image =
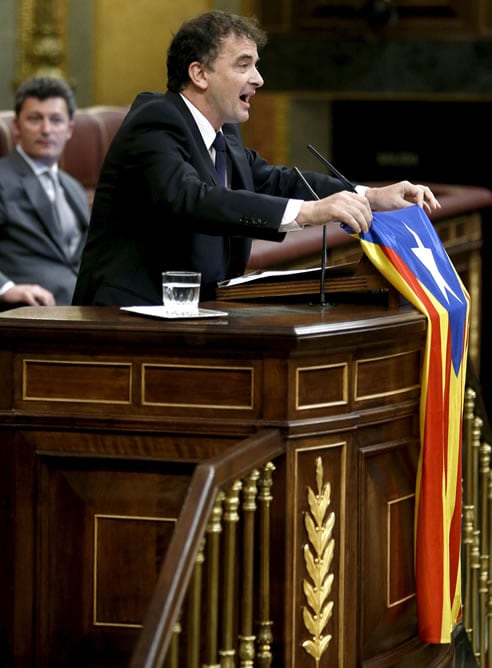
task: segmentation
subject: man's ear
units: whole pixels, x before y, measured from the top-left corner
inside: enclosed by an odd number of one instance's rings
[[[72,137],[75,125],[75,121],[73,119],[69,121],[67,129],[66,137],[66,141],[67,141]]]
[[[14,116],[12,123],[12,131],[15,143],[16,142],[17,143],[19,139],[20,133],[19,123],[18,120],[17,116]]]
[[[208,86],[208,79],[206,70],[202,63],[195,61],[189,65],[188,70],[188,74],[190,79],[193,84],[202,90],[205,90]]]

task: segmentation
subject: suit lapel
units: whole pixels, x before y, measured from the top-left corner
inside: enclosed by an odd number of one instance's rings
[[[16,150],[11,155],[16,169],[19,175],[27,197],[47,234],[59,250],[61,254],[65,257],[64,251],[60,242],[60,236],[54,210],[52,204],[38,178],[27,163]]]
[[[82,230],[86,230],[88,227],[88,223],[86,211],[84,207],[85,202],[81,202],[79,192],[72,188],[70,180],[68,179],[63,171],[59,170],[59,176],[60,182],[65,192],[65,195],[67,200],[74,212],[80,225]]]
[[[89,222],[86,211],[88,209],[84,206],[86,202],[82,202],[80,198],[80,192],[72,187],[71,181],[63,171],[59,170],[58,174],[60,182],[64,190],[67,201],[75,215],[82,234],[76,249],[70,257],[66,254],[64,249],[65,256],[72,265],[76,267],[80,259],[83,248],[85,244],[86,232],[88,228]]]
[[[245,156],[242,144],[234,132],[230,131],[226,125],[223,129],[226,140],[228,153],[232,162],[232,169],[231,188],[243,188],[247,190],[254,191],[254,186],[252,178],[250,166]]]
[[[186,126],[191,134],[195,149],[198,153],[203,169],[214,184],[218,184],[218,179],[216,171],[210,157],[208,149],[205,145],[199,129],[189,109],[179,94],[171,92],[167,92],[164,97],[178,109],[185,122]]]
[[[24,187],[27,195],[34,209],[37,213],[41,221],[52,238],[56,239],[58,235],[57,223],[53,206],[41,184],[36,176],[33,174],[24,176]]]

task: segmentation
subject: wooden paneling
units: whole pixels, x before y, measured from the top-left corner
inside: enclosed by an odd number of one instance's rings
[[[485,3],[481,9],[481,20],[484,27],[484,32],[489,35],[492,34],[492,3]]]
[[[50,657],[50,665],[103,665],[110,645],[117,656],[121,652],[127,652],[134,644],[157,580],[158,572],[188,487],[192,468],[188,466],[167,465],[87,456],[68,457],[61,453],[36,456],[38,509],[37,516],[37,565],[35,574],[37,607],[37,634],[38,657]],[[49,445],[50,433],[33,433],[29,439],[32,443]],[[18,596],[24,593],[19,586]],[[41,659],[36,665],[45,665]]]
[[[136,317],[111,307],[25,307],[0,315],[0,365],[7,377],[0,390],[0,461],[2,550],[0,576],[0,638],[7,665],[64,668],[127,665],[196,464],[220,456],[229,470],[231,446],[269,426],[282,432],[282,454],[275,461],[271,508],[271,596],[274,667],[312,668],[314,652],[327,668],[353,668],[365,661],[373,667],[408,665],[416,651],[423,665],[450,666],[452,647],[427,647],[417,638],[411,548],[413,541],[413,500],[419,444],[419,376],[426,331],[425,319],[411,308],[341,304],[334,308],[309,305],[227,304],[228,318],[219,328],[212,322],[169,322]],[[334,582],[326,598],[333,611],[326,628],[330,641],[312,637],[311,623],[317,603],[305,594],[325,574]],[[316,523],[328,522],[333,549],[327,561],[317,561]],[[319,498],[324,517],[314,509]]]
[[[369,604],[363,611],[361,644],[362,656],[367,660],[392,648],[387,638],[391,627],[402,643],[409,640],[414,633],[415,615],[415,591],[413,579],[413,542],[411,534],[401,531],[403,526],[413,526],[415,490],[414,481],[416,476],[417,462],[415,442],[388,442],[364,448],[362,454],[363,488],[361,498],[361,522],[362,542],[368,548],[361,565],[361,586],[364,598]],[[373,574],[369,556],[383,567]],[[379,540],[377,544],[373,541],[374,532],[378,534]]]
[[[61,402],[66,401],[114,403],[131,404],[131,365],[126,363],[96,362],[32,359],[23,359],[23,376],[22,397],[23,401]]]
[[[142,402],[147,405],[168,407],[177,406],[192,408],[212,408],[218,410],[252,410],[255,404],[254,383],[254,368],[250,366],[239,366],[221,367],[216,365],[180,364],[144,364],[142,379]],[[191,388],[197,390],[190,393]]]
[[[383,32],[394,37],[409,35],[433,35],[440,34],[448,37],[452,34],[481,34],[486,32],[488,24],[487,10],[487,0],[476,0],[472,3],[465,0],[393,0],[389,2],[363,2],[359,0],[278,0],[256,0],[256,11],[266,28],[272,32],[341,31],[351,35]]]

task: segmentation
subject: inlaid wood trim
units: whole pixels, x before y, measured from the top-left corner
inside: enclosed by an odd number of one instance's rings
[[[421,368],[420,353],[419,348],[398,353],[356,360],[355,365],[354,401],[361,401],[386,397],[391,397],[419,389]],[[365,391],[361,390],[363,372],[371,377],[371,387],[378,391]],[[406,357],[413,372],[413,377],[408,379],[403,372],[403,365]],[[388,364],[399,365],[393,369],[393,374],[388,374]],[[384,383],[388,383],[385,388]]]
[[[255,369],[251,366],[225,366],[190,364],[176,364],[168,363],[162,364],[146,363],[142,365],[141,387],[142,405],[227,410],[252,410],[254,406]]]
[[[145,516],[102,514],[95,513],[94,518],[93,532],[94,538],[93,569],[93,602],[92,609],[93,615],[92,622],[94,626],[103,627],[136,628],[142,628],[143,624],[139,623],[126,623],[114,621],[102,620],[98,619],[98,615],[97,611],[98,607],[98,589],[97,585],[98,577],[98,553],[100,522],[104,520],[120,520],[131,521],[154,522],[169,523],[176,524],[177,518]]]
[[[334,364],[300,367],[296,368],[295,387],[295,410],[306,410],[344,405],[348,403],[348,374],[349,368],[347,362]],[[327,389],[335,395],[330,400],[326,398]]]
[[[22,393],[21,397],[23,401],[63,403],[67,402],[101,404],[132,404],[132,364],[121,362],[87,362],[79,360],[45,359],[26,358],[22,360]]]
[[[397,606],[408,600],[415,598],[416,594],[415,591],[408,594],[408,595],[396,600],[391,600],[391,573],[392,559],[391,546],[392,542],[391,540],[392,512],[396,504],[402,503],[411,499],[415,499],[415,494],[412,493],[387,502],[387,544],[386,548],[387,552],[387,580],[386,584],[387,588],[387,593],[386,597],[387,601],[387,607],[390,608]]]

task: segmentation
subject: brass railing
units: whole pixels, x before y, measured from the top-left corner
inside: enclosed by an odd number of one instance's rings
[[[492,551],[492,487],[490,429],[479,386],[470,372],[466,391],[463,418],[463,520],[462,543],[463,587],[463,624],[474,655],[480,668],[492,668],[492,650],[489,643],[492,638],[492,576],[490,558]]]
[[[143,628],[130,664],[131,668],[178,668],[189,667],[228,668],[234,666],[268,668],[272,662],[272,642],[270,610],[270,511],[274,467],[273,460],[284,452],[284,444],[277,430],[268,430],[243,441],[226,453],[198,465],[194,473],[187,497],[179,517]]]

